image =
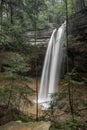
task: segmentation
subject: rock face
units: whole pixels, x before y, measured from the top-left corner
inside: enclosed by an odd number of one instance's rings
[[[69,55],[69,65],[71,68],[69,69],[76,68],[78,72],[82,74],[82,72],[87,79],[87,11],[85,12],[80,12],[75,15],[75,17],[73,17],[70,21],[71,28],[69,29],[72,29],[68,31],[71,31],[68,33],[72,36],[71,38],[70,36],[68,49],[69,53],[68,51]],[[71,25],[73,22],[73,26]],[[76,22],[75,20],[76,18]]]
[[[71,57],[72,63],[72,67],[75,67],[78,71],[83,73],[87,73],[87,44],[81,43],[74,43],[71,45],[69,45],[69,50],[72,54],[72,59]]]
[[[23,123],[20,121],[17,122],[13,121],[5,125],[1,126],[0,125],[0,130],[49,130],[50,124],[50,122],[41,122],[43,121],[39,122],[35,122]]]

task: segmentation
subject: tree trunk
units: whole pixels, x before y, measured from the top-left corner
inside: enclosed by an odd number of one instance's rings
[[[9,1],[10,3],[10,19],[12,25],[13,23],[13,10],[12,1],[11,0]]]
[[[85,6],[85,1],[84,0],[80,0],[79,3],[80,10],[84,10]]]
[[[1,34],[2,32],[2,25],[3,13],[3,0],[1,0],[1,4],[0,2],[1,8],[0,14],[1,20]]]

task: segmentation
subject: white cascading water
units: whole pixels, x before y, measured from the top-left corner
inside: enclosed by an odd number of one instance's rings
[[[58,83],[60,78],[60,74],[62,62],[64,54],[64,40],[65,32],[66,24],[65,21],[58,30],[56,29],[54,29],[50,39],[49,42],[45,58],[42,74],[39,93],[38,99],[38,103],[42,103],[41,104],[44,108],[48,108],[49,107],[48,102],[51,101],[51,96],[50,98],[51,94],[52,94],[56,92],[58,87]]]

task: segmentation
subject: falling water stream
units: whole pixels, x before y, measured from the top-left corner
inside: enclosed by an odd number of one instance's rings
[[[39,93],[38,98],[38,103],[42,103],[41,104],[44,108],[48,108],[49,106],[48,102],[51,101],[51,94],[56,93],[54,92],[58,91],[58,85],[60,77],[61,68],[64,55],[64,42],[65,34],[66,24],[65,22],[58,28],[60,29],[54,29],[50,39],[49,42],[46,53],[43,69],[42,74],[41,80]]]

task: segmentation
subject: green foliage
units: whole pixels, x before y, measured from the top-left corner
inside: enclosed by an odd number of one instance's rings
[[[0,117],[1,119],[4,115],[1,111],[0,113]]]
[[[74,69],[70,72],[72,73],[67,73],[67,75],[65,77],[65,81],[63,85],[63,86],[67,91],[68,96],[69,106],[72,116],[74,116],[78,111],[79,113],[79,108],[81,104],[85,104],[81,106],[85,106],[86,104],[86,103],[85,99],[81,99],[84,97],[81,95],[84,95],[80,92],[79,91],[77,88],[78,87],[84,87],[82,86],[86,83],[82,81],[78,81],[78,78],[77,78],[79,74],[76,72],[76,69]]]
[[[68,130],[77,130],[81,129],[82,130],[82,129],[86,130],[87,124],[85,121],[78,121],[75,119],[70,118],[66,120],[61,124],[61,127],[62,125],[61,130],[67,129]]]
[[[64,91],[60,91],[62,92],[55,93],[51,95],[51,99],[52,99],[50,103],[50,108],[48,109],[53,109],[55,112],[55,109],[61,109],[67,104],[61,100],[64,99],[66,96],[66,92]]]
[[[32,122],[30,121],[34,122],[34,119],[33,118],[26,115],[20,114],[18,118],[22,121],[25,122],[30,122],[28,121]],[[18,116],[18,115],[17,114],[17,116]]]
[[[6,103],[7,105],[8,98],[9,92],[8,94],[9,90],[8,88],[0,88],[0,101],[3,105],[3,101],[5,105]]]
[[[23,57],[22,57],[18,54],[14,54],[16,55],[13,55],[12,63],[12,67],[11,71],[14,72],[22,72],[23,73],[29,71],[29,67],[27,65],[24,61]]]
[[[11,67],[4,67],[5,71],[6,69],[6,74],[7,72],[9,76],[13,75],[10,73],[24,73],[28,72],[30,68],[29,67],[27,63],[25,61],[23,57],[24,56],[19,55],[21,54],[16,53],[12,53],[11,58],[10,56]]]
[[[83,100],[82,100],[77,104],[80,106],[87,107],[87,102]]]
[[[33,79],[29,77],[25,76],[17,76],[17,77],[16,81],[18,79],[20,81],[26,81],[32,83],[33,81]]]
[[[48,24],[48,16],[46,11],[43,12],[41,11],[38,16],[37,28],[40,29],[41,29],[45,28]]]
[[[51,96],[51,100],[52,99],[50,103],[50,108],[48,109],[52,110],[52,113],[56,112],[54,111],[58,109],[59,110],[65,107],[66,105],[67,109],[66,111],[71,112],[72,117],[74,118],[75,115],[80,115],[79,111],[79,109],[82,105],[82,107],[86,107],[87,105],[86,101],[85,100],[84,98],[83,100],[83,94],[78,91],[80,90],[76,88],[79,87],[77,86],[82,87],[83,84],[84,86],[84,82],[82,80],[81,82],[76,80],[75,78],[79,75],[78,74],[74,68],[71,72],[70,74],[70,72],[65,75],[65,77],[64,81],[61,85],[62,87],[60,92],[52,94]],[[66,104],[65,102],[66,99]],[[77,114],[78,112],[79,114]]]
[[[50,25],[56,23],[57,25],[63,22],[66,18],[66,11],[65,0],[58,1],[42,0],[35,1],[27,0],[22,1],[16,0],[18,1],[11,1],[9,2],[3,1],[0,6],[2,7],[1,10],[1,15],[0,32],[1,30],[0,37],[0,46],[4,48],[7,47],[11,49],[20,50],[23,52],[27,52],[22,49],[24,48],[25,50],[27,47],[25,43],[29,43],[27,40],[25,35],[24,35],[28,27],[36,29],[35,28],[36,26],[37,30],[39,29],[43,29],[46,27],[50,27]],[[77,3],[81,3],[81,0],[80,2],[77,0],[73,0],[73,3],[72,0],[68,0],[67,2],[68,10],[68,14],[69,16],[73,14],[71,13],[75,13],[76,9],[80,5]],[[85,0],[85,4],[86,2],[86,0]],[[24,47],[25,45],[25,48]]]
[[[8,73],[8,71],[4,73],[3,78],[3,79],[7,80],[12,81],[17,79],[17,76],[10,71]]]
[[[67,73],[65,76],[64,81],[65,79],[65,84],[63,85],[67,87],[70,83],[73,84],[82,85],[86,83],[82,81],[81,82],[76,80],[75,81],[75,77],[79,76],[78,75],[78,73],[75,68],[73,69],[72,70],[72,71]]]
[[[51,125],[50,130],[86,130],[87,126],[87,122],[85,121],[78,121],[75,119],[69,118],[63,121],[57,123],[59,124],[52,123],[52,127]]]
[[[5,40],[4,36],[1,36],[0,39],[0,46],[4,44],[4,38]]]
[[[34,91],[26,85],[21,85],[13,84],[14,83],[10,84],[9,85],[2,88],[0,88],[0,102],[5,105],[8,105],[9,99],[9,95],[10,97],[10,105],[14,106],[14,108],[16,108],[20,107],[20,101],[23,100],[24,102],[24,104],[31,105],[32,105],[32,103],[28,98],[27,96],[30,95],[34,94]]]

